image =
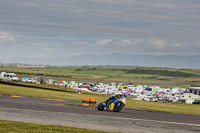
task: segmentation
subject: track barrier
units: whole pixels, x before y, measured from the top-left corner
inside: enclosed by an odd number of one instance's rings
[[[96,99],[92,98],[87,98],[83,97],[82,100],[82,106],[90,106],[91,107],[95,105],[96,103]]]
[[[94,106],[96,103],[96,99],[92,98],[90,98],[89,101],[89,106]]]
[[[89,98],[87,98],[83,97],[82,100],[82,106],[89,106]]]

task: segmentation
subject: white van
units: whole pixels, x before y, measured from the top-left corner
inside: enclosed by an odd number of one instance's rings
[[[1,76],[0,74],[1,77],[0,77],[2,80],[9,81],[19,81],[19,79],[16,75],[15,73],[11,73],[1,72]]]

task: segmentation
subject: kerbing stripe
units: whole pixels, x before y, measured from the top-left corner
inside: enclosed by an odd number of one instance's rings
[[[20,97],[22,96],[20,96],[9,96],[12,97],[17,97],[15,98]]]

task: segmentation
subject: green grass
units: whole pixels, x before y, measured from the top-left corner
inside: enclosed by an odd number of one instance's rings
[[[44,125],[28,123],[19,122],[7,121],[0,120],[0,132],[3,133],[95,133],[108,133],[108,132],[96,130],[83,129],[79,128],[68,127],[62,126],[48,125]]]
[[[10,85],[0,84],[0,93],[1,95],[12,96],[19,96],[36,97],[52,99],[56,99],[67,100],[81,101],[82,99],[82,97],[95,98],[96,98],[98,103],[98,101],[100,102],[105,100],[109,97],[107,96],[96,94],[89,94],[91,93],[84,94],[80,94],[69,92],[64,92],[49,90],[42,89],[30,87],[14,86]]]
[[[92,98],[96,98],[98,103],[105,101],[109,96],[108,95],[92,94],[80,94],[68,92],[63,92],[50,90],[46,90],[32,87],[25,87],[8,85],[0,84],[0,95],[15,96],[24,96],[37,97],[51,99],[71,100],[80,101],[82,100],[82,97]],[[159,112],[175,113],[184,114],[189,114],[200,115],[200,106],[198,105],[191,105],[181,104],[161,103],[149,102],[143,101],[127,100],[127,104],[126,107],[134,108],[145,109],[148,111]]]
[[[32,68],[14,67],[0,67],[0,72],[4,71],[7,72],[13,72],[20,76],[35,76],[39,77],[37,73],[43,73],[45,78],[46,77],[50,78],[57,77],[61,77],[66,79],[93,80],[105,82],[111,81],[120,82],[130,82],[144,84],[167,84],[174,85],[172,84],[179,85],[195,85],[200,86],[200,70],[198,69],[177,69],[155,68],[144,68],[145,72],[154,72],[158,71],[158,73],[161,72],[168,72],[172,73],[173,72],[175,73],[176,71],[185,74],[185,73],[197,75],[194,77],[173,77],[168,74],[166,74],[170,76],[164,76],[157,74],[148,74],[142,73],[138,74],[134,73],[128,73],[126,72],[132,70],[136,70],[137,69],[123,68],[124,69],[118,68],[94,68],[84,67],[80,68],[64,67],[56,67],[38,68],[30,67]]]
[[[138,101],[132,100],[128,100],[127,102],[127,106],[129,107],[141,109],[146,109],[147,111],[158,112],[174,113],[181,114],[189,114],[200,115],[200,105],[184,104],[178,104],[164,103],[154,102]]]
[[[93,70],[81,69],[81,71],[76,71],[73,73],[86,74],[96,75],[111,76],[117,76],[123,74],[124,74],[124,72],[120,70],[114,70],[114,71],[111,69],[101,69],[100,68]]]

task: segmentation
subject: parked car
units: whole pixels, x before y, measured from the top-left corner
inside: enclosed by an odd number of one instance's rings
[[[22,82],[32,83],[36,83],[37,82],[36,78],[37,80],[37,77],[33,77],[29,78],[28,77],[24,77],[22,80]]]

